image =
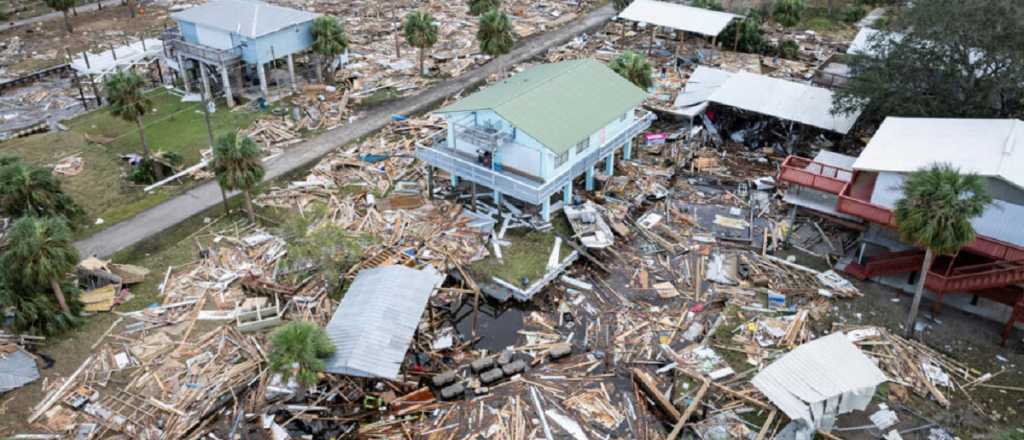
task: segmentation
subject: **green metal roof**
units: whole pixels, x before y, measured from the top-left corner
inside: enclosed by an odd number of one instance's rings
[[[590,58],[535,66],[521,73],[486,88],[438,111],[444,113],[485,110],[491,110],[557,154],[567,151],[579,142],[642,103],[646,93],[601,63]]]

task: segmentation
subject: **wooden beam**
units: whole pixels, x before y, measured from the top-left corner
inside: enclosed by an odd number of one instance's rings
[[[681,415],[671,402],[658,390],[655,381],[646,373],[634,367],[632,371],[634,378],[641,387],[655,403],[659,408],[663,412],[670,417],[672,422],[677,424],[681,419]]]
[[[693,398],[692,402],[687,407],[669,435],[665,440],[675,440],[682,430],[687,421],[700,406],[703,398],[706,394],[710,386],[710,380],[705,379],[701,387]]]

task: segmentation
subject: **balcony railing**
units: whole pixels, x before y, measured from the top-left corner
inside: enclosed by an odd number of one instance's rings
[[[812,188],[833,194],[840,194],[852,176],[852,170],[838,167],[796,156],[789,156],[783,163],[780,170],[779,179],[785,181]]]
[[[241,51],[239,47],[225,50],[210,47],[185,41],[180,33],[175,29],[167,29],[160,35],[171,56],[181,55],[188,58],[195,59],[212,64],[219,65],[229,65],[241,60]]]
[[[421,144],[417,145],[417,157],[427,163],[456,174],[460,177],[489,187],[507,195],[531,204],[538,205],[562,189],[564,185],[604,158],[648,128],[657,117],[651,112],[640,110],[641,114],[632,124],[607,141],[602,147],[590,149],[584,158],[575,162],[571,167],[542,183],[507,172],[496,171],[481,165],[473,160],[467,159],[447,145],[446,130],[440,130],[431,136],[429,146]]]
[[[498,129],[470,124],[454,123],[456,143],[464,140],[490,151],[495,151],[499,148],[513,141],[513,134]]]

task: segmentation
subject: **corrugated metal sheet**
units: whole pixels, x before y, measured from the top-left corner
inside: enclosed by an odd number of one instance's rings
[[[731,20],[743,17],[735,14],[652,0],[636,0],[620,13],[618,17],[622,19],[650,24],[713,37],[717,36],[727,27]]]
[[[438,111],[444,113],[483,110],[492,110],[514,126],[557,154],[561,154],[642,103],[646,96],[645,92],[620,76],[602,63],[587,59],[534,66],[510,78],[490,86]]]
[[[854,169],[908,173],[936,163],[948,163],[962,171],[1005,180],[1019,188],[1024,189],[1024,121],[1012,119],[960,119],[887,117],[854,164]]]
[[[972,225],[978,235],[989,237],[1020,246],[1024,246],[1024,229],[1011,219],[1019,219],[1024,218],[1024,206],[1014,204],[996,199],[985,210],[981,216],[971,220]],[[888,208],[894,209],[898,201],[903,198],[902,186],[906,175],[898,173],[879,172],[871,198],[871,203]]]
[[[40,377],[35,360],[29,355],[23,351],[19,350],[11,353],[0,356],[0,393],[4,393],[8,391],[22,387],[26,384],[36,380]]]
[[[685,83],[683,91],[677,97],[673,105],[674,110],[690,118],[702,113],[706,109],[708,98],[732,76],[731,72],[699,65]]]
[[[833,94],[830,90],[798,83],[740,71],[731,77],[709,97],[709,101],[770,116],[845,134],[853,127],[860,113],[832,115],[831,111]]]
[[[883,372],[868,358],[841,332],[836,332],[797,347],[762,370],[751,380],[752,384],[793,420],[804,420],[812,426],[819,426],[824,413],[831,412],[828,408],[839,410],[865,409],[854,402],[842,402],[838,401],[853,395],[870,395],[877,386],[887,380]]]
[[[282,7],[254,0],[215,0],[171,15],[172,19],[184,21],[244,36],[250,38],[255,38],[272,33],[290,26],[310,21],[321,15],[314,13]]]
[[[329,337],[336,347],[336,351],[326,363],[326,372],[363,377],[376,377],[394,380],[398,378],[401,365],[431,294],[444,281],[444,277],[431,267],[421,270],[400,266],[387,266],[360,271],[350,286],[326,328]]]

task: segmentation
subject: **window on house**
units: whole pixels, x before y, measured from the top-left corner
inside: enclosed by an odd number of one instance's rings
[[[585,140],[581,140],[575,147],[575,150],[577,154],[579,154],[586,150],[589,146],[589,139],[583,139]]]
[[[569,151],[565,151],[557,156],[555,160],[555,168],[557,168],[561,166],[567,162],[568,160],[569,155]]]

